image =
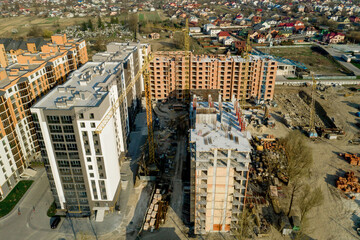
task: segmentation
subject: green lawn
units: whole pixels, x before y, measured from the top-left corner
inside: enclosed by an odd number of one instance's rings
[[[56,212],[56,206],[54,201],[49,208],[47,212],[47,216],[50,217],[51,217],[55,216]]]
[[[158,12],[142,12],[138,14],[139,18],[139,22],[143,21],[150,22],[160,22],[161,20],[160,16],[159,16]]]
[[[352,65],[353,65],[358,68],[360,69],[360,63],[353,63],[352,61]]]
[[[32,180],[22,180],[24,181],[20,181],[12,190],[4,200],[0,202],[0,217],[2,217],[8,214],[15,206],[18,202],[23,196],[30,187],[33,182]]]
[[[276,56],[285,58],[300,62],[304,64],[310,71],[314,71],[316,74],[333,75],[344,75],[339,71],[340,67],[328,58],[319,53],[315,51],[310,47],[293,47],[271,48],[270,53],[271,54]]]

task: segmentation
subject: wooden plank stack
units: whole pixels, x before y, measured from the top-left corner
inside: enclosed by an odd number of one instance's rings
[[[148,209],[147,215],[146,216],[145,223],[143,228],[146,232],[146,230],[154,229],[158,212],[158,208],[159,208],[158,202],[162,200],[162,196],[160,192],[160,189],[156,189],[151,203]]]

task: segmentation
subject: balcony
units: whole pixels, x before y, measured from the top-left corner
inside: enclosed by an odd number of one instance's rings
[[[207,191],[205,190],[201,190],[197,192],[197,195],[200,196],[207,196]]]
[[[203,172],[197,176],[197,179],[207,179],[207,177],[208,177],[206,173]]]
[[[200,213],[205,213],[206,211],[206,209],[205,208],[202,208],[195,210]]]
[[[235,189],[245,189],[245,186],[242,186],[240,183],[236,182],[234,183]]]
[[[247,179],[239,174],[241,173],[235,172],[234,175],[237,181],[238,180],[245,180]]]
[[[200,188],[207,188],[207,184],[203,184],[205,183],[201,184],[197,184],[196,186]]]
[[[198,211],[197,218],[201,220],[206,220],[206,215],[203,213],[199,213]]]
[[[233,207],[232,209],[232,213],[241,213],[241,210],[237,208]]]

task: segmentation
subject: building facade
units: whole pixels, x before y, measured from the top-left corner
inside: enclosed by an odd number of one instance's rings
[[[232,102],[199,102],[195,100],[190,107],[190,122],[191,124],[189,146],[190,145],[191,168],[190,191],[190,221],[194,223],[194,230],[195,234],[203,234],[209,232],[227,232],[239,228],[239,220],[244,206],[247,186],[251,147],[249,141],[251,137],[248,132],[242,131],[238,119],[238,108]]]
[[[246,63],[245,59],[239,56],[228,56],[222,55],[218,56],[198,55],[191,55],[190,60],[190,89],[219,89],[225,101],[229,101],[234,98],[241,99],[245,93],[244,86],[246,89],[246,99],[253,99],[259,101],[273,99],[277,66],[277,61],[256,56],[250,56],[249,65],[246,81]],[[179,51],[177,52],[157,52],[150,66],[151,86],[152,98],[158,100],[165,99],[169,97],[182,99],[185,86],[185,77],[188,72],[185,65],[186,57],[184,52]]]
[[[54,89],[31,108],[42,156],[48,176],[51,188],[57,207],[76,216],[89,215],[97,209],[99,214],[114,207],[120,190],[120,163],[121,155],[126,149],[126,137],[129,131],[126,109],[127,101],[123,102],[120,108],[116,109],[113,115],[100,134],[95,132],[98,125],[103,119],[125,87],[124,70],[121,62],[113,63],[89,62],[73,73],[66,83]]]
[[[150,44],[143,44],[131,42],[126,43],[122,43],[112,42],[107,45],[106,51],[95,54],[91,59],[95,62],[122,62],[124,70],[124,74],[125,82],[126,86],[130,85],[132,81],[140,70],[142,66],[144,61],[144,57],[148,55],[151,51]],[[141,105],[141,96],[144,89],[143,79],[141,75],[136,82],[132,90],[128,93],[126,98],[128,110],[128,119],[130,123],[130,127],[131,129],[135,121],[135,117]]]
[[[31,108],[37,131],[41,152],[57,207],[75,216],[89,215],[97,211],[96,217],[103,216],[105,211],[113,210],[117,203],[120,191],[120,167],[127,150],[128,137],[132,123],[131,119],[135,119],[136,111],[141,105],[142,80],[132,81],[137,73],[142,68],[143,58],[147,53],[142,53],[142,45],[137,43],[132,44],[110,43],[107,47],[107,51],[94,55],[93,60],[98,62],[88,62],[79,69],[73,72],[65,83],[52,91]],[[100,133],[94,131],[98,126],[116,102],[126,89],[130,89],[119,107],[113,110],[114,112],[109,121]],[[150,45],[144,45],[146,49]]]
[[[17,62],[0,69],[0,141],[2,145],[0,149],[0,201],[5,197],[17,183],[30,162],[39,158],[38,144],[34,127],[30,111],[30,107],[41,97],[50,91],[54,86],[65,81],[66,77],[72,70],[77,69],[79,65],[87,62],[87,55],[86,44],[84,40],[66,39],[66,35],[57,35],[52,37],[53,42],[42,46],[43,51],[35,52],[24,52],[16,56]]]

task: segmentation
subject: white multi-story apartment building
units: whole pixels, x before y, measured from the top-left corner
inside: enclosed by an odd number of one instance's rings
[[[75,215],[88,215],[97,209],[99,214],[114,207],[120,190],[120,162],[122,154],[126,149],[126,139],[129,132],[129,126],[126,101],[117,109],[100,134],[95,133],[96,128],[115,103],[125,86],[124,71],[122,62],[108,62],[104,63],[96,62],[89,62],[72,74],[66,83],[56,88],[37,103],[31,109],[38,134],[38,139],[51,187],[57,207]]]
[[[127,150],[127,141],[132,121],[140,104],[142,89],[141,79],[134,84],[118,108],[113,108],[118,98],[132,82],[136,74],[141,68],[143,61],[140,44],[124,44],[110,43],[107,52],[96,54],[93,59],[97,62],[89,62],[71,74],[67,81],[53,90],[31,108],[36,130],[37,128],[39,145],[57,207],[75,216],[89,215],[97,210],[97,217],[103,216],[104,212],[113,209],[117,202],[120,191],[120,171],[122,159]],[[114,112],[109,121],[100,133],[95,132],[98,126],[106,117],[109,110]]]

